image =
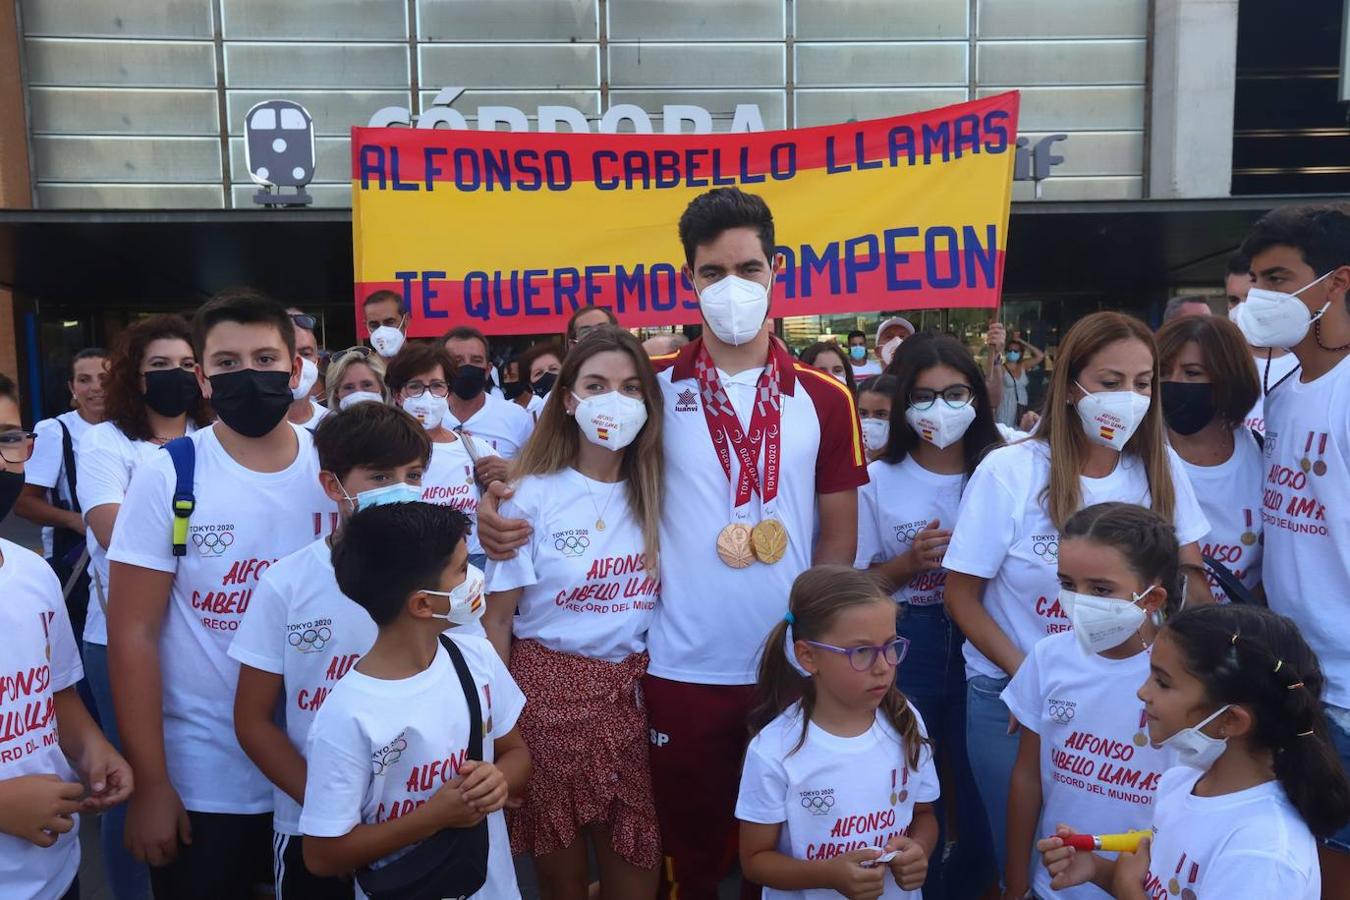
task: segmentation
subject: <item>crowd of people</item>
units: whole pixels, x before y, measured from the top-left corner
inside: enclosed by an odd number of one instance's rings
[[[24,429],[13,381],[0,374],[0,508],[44,526],[42,556],[0,539],[0,895],[45,900],[79,897],[79,817],[98,815],[105,879],[114,898],[519,898],[516,864],[528,860],[546,900],[712,900],[738,866],[743,898],[1338,898],[1350,892],[1350,649],[1344,634],[1350,574],[1350,209],[1281,207],[1258,221],[1229,264],[1227,318],[1196,302],[1171,303],[1161,329],[1111,310],[1084,315],[1047,354],[994,323],[980,352],[898,317],[795,354],[773,333],[774,223],[761,197],[721,188],[694,199],[677,229],[702,319],[701,336],[659,335],[641,344],[606,308],[581,307],[558,343],[541,343],[497,366],[484,334],[460,325],[437,340],[411,340],[400,295],[376,291],[361,306],[368,343],[329,354],[315,340],[316,318],[248,289],[219,293],[191,316],[151,315],[71,362],[72,410]],[[1045,365],[1045,398],[1032,405],[1028,374]]]

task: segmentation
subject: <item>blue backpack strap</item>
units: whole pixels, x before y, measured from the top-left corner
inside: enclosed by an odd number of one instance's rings
[[[174,557],[186,556],[189,520],[195,508],[194,482],[195,472],[195,445],[188,436],[172,439],[163,446],[169,454],[175,470],[175,486],[171,504],[173,516],[172,523],[172,550]]]

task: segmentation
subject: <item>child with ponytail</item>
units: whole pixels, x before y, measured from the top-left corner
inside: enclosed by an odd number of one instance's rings
[[[1134,693],[1149,674],[1149,649],[1158,633],[1163,614],[1172,611],[1181,595],[1177,539],[1173,527],[1152,510],[1133,504],[1115,502],[1092,505],[1070,516],[1061,533],[1058,559],[1059,601],[1074,629],[1048,636],[1036,643],[1001,696],[1022,727],[1010,790],[1005,897],[1023,897],[1030,887],[1040,899],[1100,896],[1091,886],[1056,892],[1046,871],[1034,860],[1035,837],[1050,834],[1058,823],[1069,822],[1091,833],[1115,833],[1148,828],[1159,778],[1171,761],[1166,751],[1148,746],[1144,708]]]
[[[746,879],[765,886],[764,898],[918,898],[938,835],[933,806],[939,795],[938,780],[923,722],[896,685],[895,671],[908,645],[895,631],[895,604],[866,572],[826,564],[805,571],[792,585],[787,616],[770,632],[759,669],[759,703],[750,722],[755,733],[747,751],[736,812],[740,823],[740,856]]]
[[[1064,826],[1037,844],[1055,889],[1092,882],[1118,898],[1239,897],[1317,900],[1322,894],[1315,838],[1330,835],[1350,821],[1350,786],[1331,743],[1321,701],[1324,679],[1318,661],[1292,621],[1262,608],[1229,604],[1189,609],[1168,622],[1153,646],[1150,677],[1137,692],[1146,709],[1150,739],[1175,753],[1179,765],[1163,774],[1154,808],[1151,838],[1144,838],[1136,851],[1111,860],[1066,845],[1075,830]]]

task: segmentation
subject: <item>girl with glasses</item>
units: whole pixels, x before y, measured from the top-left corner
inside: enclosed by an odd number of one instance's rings
[[[825,564],[805,571],[793,582],[786,617],[771,631],[762,654],[758,684],[759,702],[751,721],[755,734],[746,753],[736,814],[740,822],[740,861],[747,880],[764,886],[764,898],[799,898],[830,891],[849,897],[918,898],[939,833],[932,806],[939,796],[938,778],[923,720],[896,684],[896,668],[903,660],[909,642],[895,633],[895,605],[867,572]]]
[[[1001,444],[982,372],[970,352],[955,337],[922,333],[906,340],[893,360],[888,402],[893,415],[886,442],[869,468],[869,483],[859,489],[858,569],[869,569],[897,603],[898,632],[910,640],[913,651],[898,671],[899,685],[925,718],[938,759],[946,759],[944,793],[954,798],[955,823],[938,816],[944,844],[953,830],[960,838],[943,866],[934,866],[926,887],[931,896],[978,896],[994,878],[992,842],[966,754],[966,688],[961,649],[963,637],[944,611],[946,572],[941,565],[965,485],[986,451]]]
[[[944,564],[948,572],[945,596],[946,609],[966,637],[967,745],[971,768],[989,819],[1000,871],[1006,858],[1007,796],[1018,744],[1017,725],[1000,695],[1038,639],[1073,628],[1069,613],[1059,604],[1058,564],[1061,528],[1077,510],[1100,502],[1127,502],[1150,508],[1176,529],[1182,563],[1203,566],[1197,541],[1210,530],[1177,455],[1168,447],[1160,402],[1155,394],[1160,368],[1152,334],[1140,320],[1115,312],[1097,312],[1077,321],[1062,342],[1041,419],[1034,436],[995,450],[982,460],[965,490]],[[1190,579],[1191,602],[1212,601],[1203,579]]]

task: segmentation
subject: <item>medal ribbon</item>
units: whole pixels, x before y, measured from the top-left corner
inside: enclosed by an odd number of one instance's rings
[[[706,426],[726,477],[732,482],[731,458],[728,443],[735,452],[741,466],[735,486],[734,507],[738,509],[748,503],[754,493],[759,493],[764,506],[768,506],[777,497],[781,456],[781,394],[777,356],[771,348],[767,364],[756,385],[754,406],[748,436],[742,427],[706,347],[702,347],[695,363]],[[764,452],[764,478],[761,486],[758,463],[761,447]]]

